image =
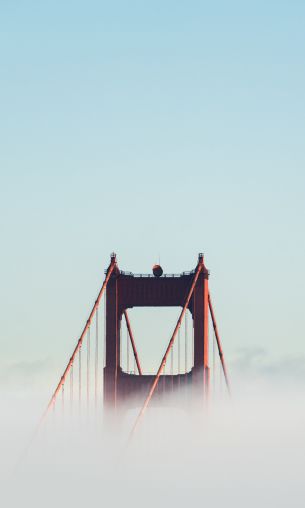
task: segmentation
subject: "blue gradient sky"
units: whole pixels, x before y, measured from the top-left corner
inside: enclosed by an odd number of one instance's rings
[[[164,271],[179,272],[194,267],[199,250],[205,254],[225,349],[230,357],[239,349],[263,348],[275,355],[304,355],[304,175],[305,103],[304,34],[305,6],[303,1],[209,2],[149,2],[3,1],[0,8],[1,102],[0,128],[1,212],[1,364],[51,359],[60,371],[68,357],[99,289],[111,250],[116,250],[121,268],[137,272],[148,272],[160,254]]]

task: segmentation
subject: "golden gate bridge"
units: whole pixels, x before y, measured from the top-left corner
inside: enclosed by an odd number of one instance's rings
[[[223,378],[228,392],[230,393],[229,379],[209,287],[209,272],[205,265],[203,253],[199,253],[197,264],[193,270],[179,274],[164,274],[160,265],[154,265],[152,274],[136,274],[120,270],[116,255],[112,253],[109,267],[105,270],[105,278],[86,323],[46,409],[41,422],[58,409],[64,413],[70,405],[70,414],[77,405],[79,412],[96,412],[102,409],[105,418],[110,417],[115,419],[117,414],[140,405],[141,408],[131,430],[132,435],[143,417],[148,406],[170,406],[173,394],[175,403],[185,409],[190,408],[194,399],[203,406],[212,396],[216,397],[216,385],[221,388]],[[164,343],[164,352],[157,370],[154,374],[144,372],[141,363],[136,344],[139,338],[134,336],[128,310],[136,307],[177,307],[181,309],[169,341]]]

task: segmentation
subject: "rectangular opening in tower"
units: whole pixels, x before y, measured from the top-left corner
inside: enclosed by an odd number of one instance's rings
[[[181,307],[139,307],[127,310],[143,374],[155,374],[160,364],[174,330],[181,311]],[[193,338],[193,322],[191,313],[187,311],[181,325],[180,330],[176,338],[171,352],[169,353],[163,374],[183,374],[190,371],[193,366],[193,357],[194,353]],[[129,337],[124,317],[123,315],[121,327],[121,341],[120,364],[124,372],[133,373],[138,373],[131,343]]]

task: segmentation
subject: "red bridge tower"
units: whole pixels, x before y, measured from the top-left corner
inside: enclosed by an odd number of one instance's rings
[[[209,297],[208,284],[209,274],[204,265],[203,255],[199,254],[197,268],[190,272],[185,272],[179,275],[165,275],[161,276],[147,275],[137,275],[120,271],[116,265],[113,270],[106,289],[106,365],[104,369],[104,403],[107,408],[128,407],[146,395],[155,378],[153,375],[138,375],[124,372],[120,364],[121,332],[121,321],[127,309],[138,307],[184,307],[197,269],[200,268],[200,272],[188,303],[187,308],[192,315],[194,331],[193,337],[194,343],[194,364],[189,373],[162,376],[162,389],[156,390],[155,395],[151,402],[160,404],[166,398],[165,396],[182,385],[195,385],[201,387],[207,394],[209,379],[208,337]],[[115,255],[113,255],[109,269],[116,263]],[[164,350],[167,345],[167,341],[165,337]]]

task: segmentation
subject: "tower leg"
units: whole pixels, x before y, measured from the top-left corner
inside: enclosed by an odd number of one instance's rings
[[[209,326],[209,312],[208,289],[208,272],[204,269],[200,275],[194,290],[193,299],[194,340],[194,367],[193,372],[194,390],[199,396],[199,400],[202,400],[202,394],[206,400],[209,393]]]
[[[106,359],[104,371],[104,405],[105,411],[115,411],[117,404],[117,389],[119,369],[120,353],[120,338],[118,304],[118,284],[117,279],[115,276],[110,279],[107,289],[106,310]]]

